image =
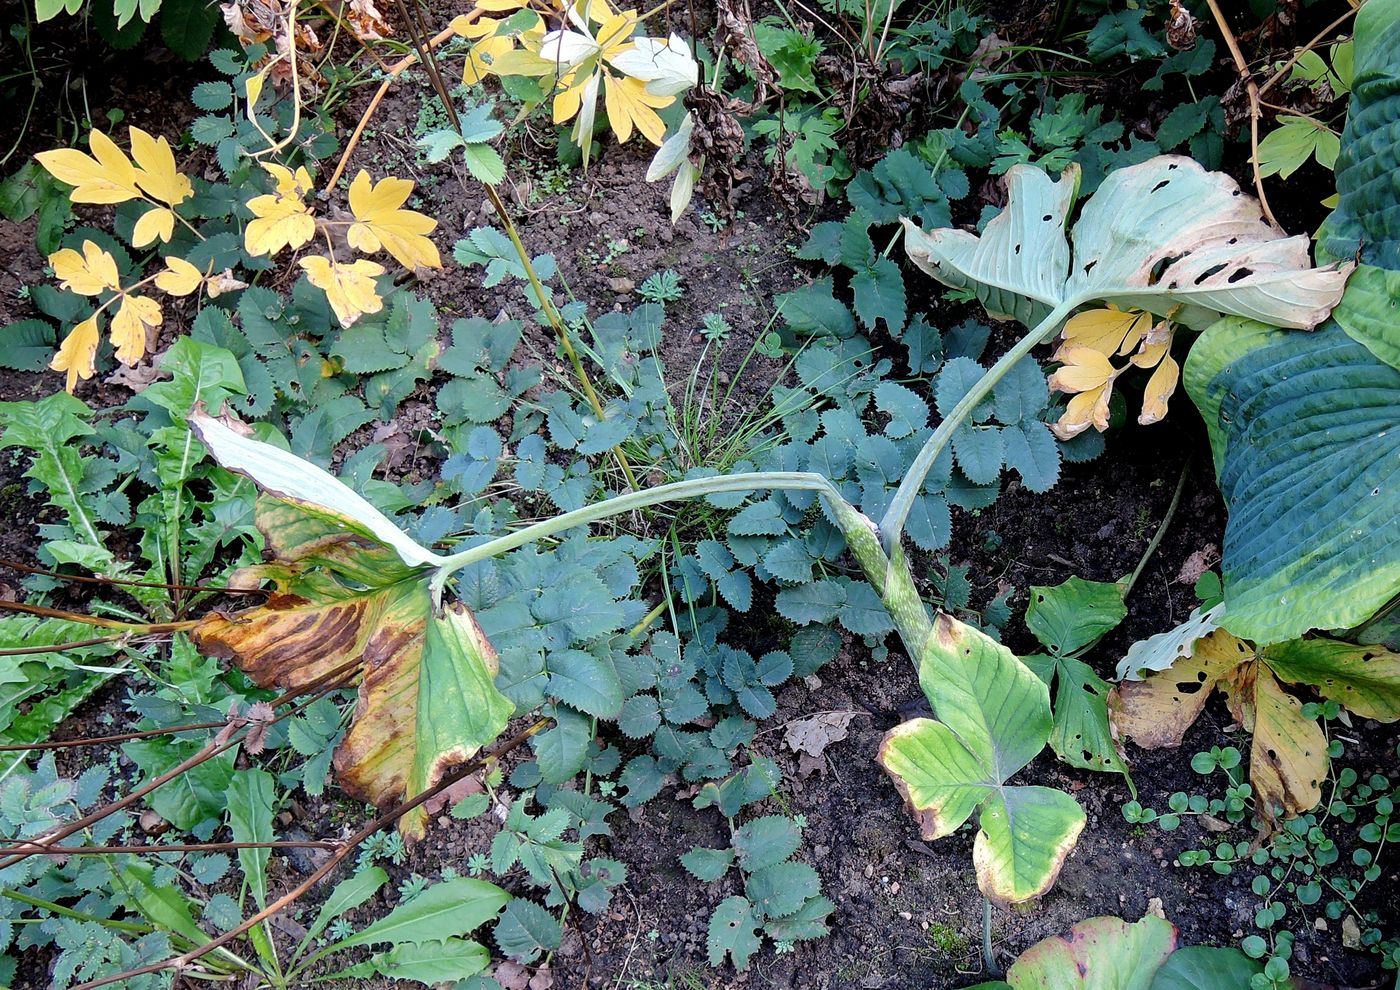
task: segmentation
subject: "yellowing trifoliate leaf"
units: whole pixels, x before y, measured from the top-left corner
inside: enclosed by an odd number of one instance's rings
[[[414,185],[410,180],[387,177],[372,185],[368,172],[361,170],[351,184],[349,195],[350,208],[357,221],[349,227],[347,238],[351,246],[365,253],[372,253],[384,249],[407,269],[442,267],[438,249],[426,235],[435,229],[438,221],[401,207],[413,191]]]
[[[94,314],[72,328],[48,366],[55,371],[66,372],[66,390],[71,393],[79,379],[88,380],[95,374],[95,356],[99,341],[98,314]]]
[[[141,194],[137,184],[137,169],[114,142],[102,132],[94,129],[90,132],[89,141],[92,157],[75,149],[60,149],[38,153],[35,158],[57,179],[75,187],[68,196],[74,203],[115,204],[138,198]]]
[[[137,167],[135,177],[137,185],[150,197],[169,206],[176,206],[193,196],[193,188],[189,178],[178,171],[171,149],[164,137],[155,138],[139,128],[130,127],[132,155]]]
[[[1127,355],[1136,347],[1152,323],[1151,315],[1139,310],[1123,310],[1113,306],[1084,310],[1067,321],[1063,332],[1064,344],[1092,348],[1107,357]]]
[[[253,256],[274,255],[287,247],[299,248],[307,243],[315,234],[315,221],[303,199],[312,187],[310,176],[304,167],[298,168],[295,173],[281,165],[263,164],[264,169],[275,179],[276,192],[251,199],[246,205],[256,215],[245,230],[245,247]]]
[[[155,300],[142,296],[122,295],[120,306],[111,323],[110,334],[117,359],[126,365],[133,365],[140,361],[146,351],[147,331],[161,325],[163,316],[160,306]]]
[[[306,270],[309,282],[324,291],[337,318],[343,327],[351,327],[363,314],[379,312],[384,306],[378,294],[374,279],[386,271],[381,265],[361,258],[350,265],[340,264],[325,256],[310,256],[299,259],[299,264]]]
[[[81,295],[94,296],[106,290],[120,289],[115,259],[107,252],[90,240],[84,240],[81,254],[70,248],[62,249],[49,256],[49,261],[62,288]]]
[[[185,260],[174,256],[166,257],[166,268],[155,276],[155,285],[169,295],[180,297],[188,295],[198,290],[204,279],[204,275],[197,267]]]
[[[1085,431],[1092,425],[1101,432],[1107,429],[1109,421],[1109,406],[1113,384],[1121,369],[1115,369],[1106,356],[1094,347],[1066,344],[1055,356],[1064,363],[1050,378],[1048,384],[1051,391],[1062,391],[1073,395],[1061,417],[1051,428],[1062,440],[1067,440]]]

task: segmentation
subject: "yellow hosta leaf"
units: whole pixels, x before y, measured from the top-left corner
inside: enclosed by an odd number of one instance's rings
[[[173,296],[182,297],[197,291],[204,280],[204,275],[197,267],[185,260],[174,256],[166,257],[166,268],[155,276],[155,284],[161,291]]]
[[[368,172],[361,170],[351,184],[349,198],[351,210],[357,221],[349,227],[347,238],[351,246],[365,253],[387,250],[404,268],[414,269],[419,267],[442,268],[439,251],[427,235],[438,225],[436,220],[401,207],[412,193],[415,184],[408,180],[387,177],[372,185]]]
[[[299,264],[306,270],[309,282],[326,292],[328,301],[342,326],[349,328],[364,314],[378,312],[384,307],[378,294],[374,279],[386,271],[381,265],[361,258],[350,265],[338,264],[325,256],[310,256],[299,259]]]
[[[1160,421],[1166,416],[1169,399],[1177,388],[1180,375],[1179,364],[1167,353],[1162,359],[1148,382],[1144,392],[1143,406],[1137,422],[1142,425],[1150,425]]]
[[[1119,682],[1110,695],[1108,704],[1113,726],[1120,738],[1129,738],[1145,749],[1169,748],[1180,745],[1187,731],[1201,713],[1213,689],[1242,665],[1252,661],[1256,655],[1250,646],[1222,629],[1194,643],[1191,655],[1177,660],[1170,668],[1150,675],[1144,680]]]
[[[99,340],[98,314],[94,314],[72,328],[48,366],[55,371],[66,372],[66,390],[71,393],[79,379],[88,380],[95,374],[95,357]]]
[[[91,156],[75,149],[60,149],[39,153],[36,158],[55,178],[75,187],[69,195],[70,200],[75,203],[116,204],[140,197],[135,166],[112,140],[99,130],[90,131],[89,144],[93,152]]]
[[[657,96],[648,92],[644,81],[630,77],[615,78],[611,73],[604,73],[605,104],[609,122],[620,143],[625,143],[630,137],[634,126],[639,133],[653,144],[659,146],[664,139],[665,126],[654,108],[668,106],[676,98],[669,96]]]
[[[117,359],[126,365],[133,365],[140,361],[146,351],[147,331],[161,325],[164,318],[159,304],[149,297],[124,295],[117,313],[112,319],[110,334]]]
[[[245,230],[245,248],[253,255],[275,255],[285,247],[300,248],[315,235],[315,220],[302,198],[312,189],[311,178],[303,166],[294,173],[281,165],[264,164],[264,168],[275,180],[276,192],[251,199],[246,205],[256,215]]]
[[[1088,310],[1075,315],[1066,324],[1063,331],[1064,342],[1061,351],[1072,346],[1091,348],[1106,357],[1116,354],[1126,355],[1136,348],[1152,322],[1152,316],[1144,311],[1132,310],[1125,311],[1112,306]]]
[[[86,296],[95,296],[106,290],[120,289],[116,262],[113,256],[90,240],[84,240],[81,253],[70,248],[62,249],[49,256],[49,261],[62,288]]]
[[[193,196],[193,189],[189,178],[178,171],[170,146],[164,137],[156,138],[139,128],[130,127],[132,154],[137,167],[135,178],[138,185],[146,194],[168,206],[176,206]]]
[[[1263,664],[1255,663],[1240,671],[1235,686],[1226,685],[1232,714],[1252,735],[1249,775],[1255,792],[1256,808],[1271,822],[1279,811],[1290,817],[1303,813],[1317,806],[1321,799],[1321,784],[1328,772],[1327,740],[1316,720],[1303,717],[1301,701],[1284,690],[1270,669]]]
[[[142,248],[148,246],[158,240],[163,243],[168,242],[174,233],[175,213],[164,207],[154,207],[142,215],[134,225],[132,243],[135,248]]]

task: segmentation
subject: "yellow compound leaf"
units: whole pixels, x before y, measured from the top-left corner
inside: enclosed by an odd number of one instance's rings
[[[95,296],[106,290],[119,290],[118,272],[115,258],[90,240],[84,240],[82,254],[70,248],[64,248],[49,256],[49,261],[62,288],[86,296]]]
[[[191,197],[193,193],[192,184],[187,176],[178,171],[171,148],[164,137],[156,138],[139,128],[130,127],[132,154],[137,167],[135,179],[139,187],[147,194],[156,200],[172,207],[178,205]]]
[[[141,248],[151,245],[158,240],[164,243],[169,241],[174,232],[175,214],[165,207],[154,207],[142,215],[134,225],[132,241],[134,247]]]
[[[110,334],[117,359],[126,365],[135,365],[145,355],[148,330],[161,326],[163,315],[159,304],[149,297],[124,295],[117,313],[112,319]]]
[[[495,34],[500,22],[489,19],[483,19],[465,25],[464,35],[475,39],[464,65],[463,85],[475,85],[497,71],[502,58],[515,50],[515,40],[509,36]]]
[[[1300,699],[1285,692],[1271,670],[1261,662],[1240,671],[1233,687],[1228,684],[1231,711],[1252,735],[1249,775],[1255,792],[1256,807],[1271,822],[1280,811],[1287,816],[1299,815],[1316,806],[1321,800],[1320,782],[1326,778],[1328,769],[1327,740],[1316,720],[1303,717]]]
[[[324,291],[337,318],[343,327],[350,328],[363,314],[378,312],[384,307],[378,294],[374,279],[386,271],[381,265],[361,258],[350,265],[338,264],[325,256],[310,256],[299,259],[299,264],[306,270],[309,282]]]
[[[1101,432],[1107,429],[1109,421],[1109,406],[1113,383],[1120,371],[1114,368],[1108,357],[1095,347],[1075,345],[1066,343],[1057,353],[1056,358],[1066,363],[1049,378],[1049,387],[1053,390],[1074,394],[1062,416],[1051,428],[1061,439],[1068,440],[1092,426]]]
[[[155,276],[155,285],[168,295],[180,297],[186,296],[198,290],[204,280],[204,275],[197,267],[185,260],[174,256],[166,257],[166,268]]]
[[[53,370],[66,373],[66,390],[71,393],[79,379],[88,380],[95,374],[95,357],[99,341],[98,314],[94,314],[72,328],[48,366]]]
[[[95,129],[90,132],[89,145],[93,152],[91,156],[75,149],[60,149],[39,153],[36,157],[40,164],[56,178],[75,187],[68,196],[73,203],[116,204],[140,197],[135,166],[112,140],[103,133]]]
[[[347,238],[351,246],[365,253],[385,250],[406,268],[442,268],[439,251],[427,235],[437,227],[436,220],[401,207],[413,191],[414,185],[410,180],[387,177],[373,184],[367,171],[361,170],[352,182],[349,193],[349,203],[356,220],[349,228]]]
[[[294,173],[281,165],[264,164],[264,168],[275,180],[277,192],[252,198],[246,205],[256,215],[245,230],[245,247],[249,254],[274,256],[286,247],[298,248],[306,244],[315,235],[315,220],[302,198],[312,189],[311,179],[304,166]]]
[[[1152,322],[1152,315],[1138,310],[1121,310],[1113,305],[1079,312],[1067,322],[1064,329],[1062,349],[1073,346],[1093,348],[1107,358],[1115,354],[1126,355],[1135,349]]]
[[[665,126],[654,108],[664,107],[675,101],[673,97],[661,97],[648,92],[644,81],[630,77],[617,78],[610,73],[604,73],[605,106],[610,124],[620,143],[625,143],[630,137],[634,128],[653,144],[659,146],[664,139]]]

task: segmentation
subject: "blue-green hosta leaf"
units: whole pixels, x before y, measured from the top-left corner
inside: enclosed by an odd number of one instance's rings
[[[1400,270],[1400,201],[1392,181],[1400,168],[1400,65],[1400,21],[1394,3],[1378,3],[1358,10],[1354,28],[1352,95],[1336,165],[1338,205],[1319,233],[1319,248],[1329,256],[1344,259],[1359,255],[1363,263],[1391,270]]]
[[[1230,632],[1263,646],[1296,638],[1311,629],[1347,628],[1365,621],[1400,588],[1400,371],[1381,361],[1332,322],[1311,334],[1296,334],[1241,320],[1222,321],[1199,339],[1186,363],[1187,388],[1206,419],[1220,488],[1229,511],[1222,562],[1226,612],[1222,623]]]
[[[1312,328],[1325,319],[1340,297],[1350,267],[1319,269],[1310,267],[1308,237],[1286,237],[1262,218],[1257,203],[1227,175],[1208,172],[1188,157],[1162,156],[1111,173],[1083,206],[1073,232],[1073,254],[1064,231],[1078,184],[1079,166],[1070,164],[1057,182],[1035,166],[1016,165],[1007,172],[1008,203],[979,236],[955,227],[925,232],[905,219],[905,248],[912,260],[940,283],[974,292],[990,314],[1035,326],[1059,303],[1109,301],[1143,309],[1201,329],[1222,315],[1244,316],[1287,327]]]
[[[980,827],[973,847],[979,885],[987,897],[1001,904],[1019,903],[1042,894],[1052,885],[1085,823],[1084,813],[1070,796],[1044,787],[1008,786],[1007,780],[1031,761],[1049,741],[1052,725],[1048,688],[1031,669],[990,637],[940,612],[920,658],[920,682],[939,720],[918,718],[894,727],[883,740],[878,758],[901,792],[929,841],[952,833],[980,808]]]
[[[1366,346],[1374,355],[1393,367],[1400,369],[1400,320],[1396,320],[1395,309],[1400,298],[1400,272],[1362,265],[1353,273],[1340,303],[1333,312],[1333,319],[1353,339]]]

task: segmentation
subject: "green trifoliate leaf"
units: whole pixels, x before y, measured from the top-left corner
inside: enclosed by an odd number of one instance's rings
[[[1088,581],[1073,575],[1059,586],[1032,586],[1025,619],[1027,627],[1052,654],[1059,656],[1071,654],[1095,641],[1122,622],[1127,615],[1123,585]]]

